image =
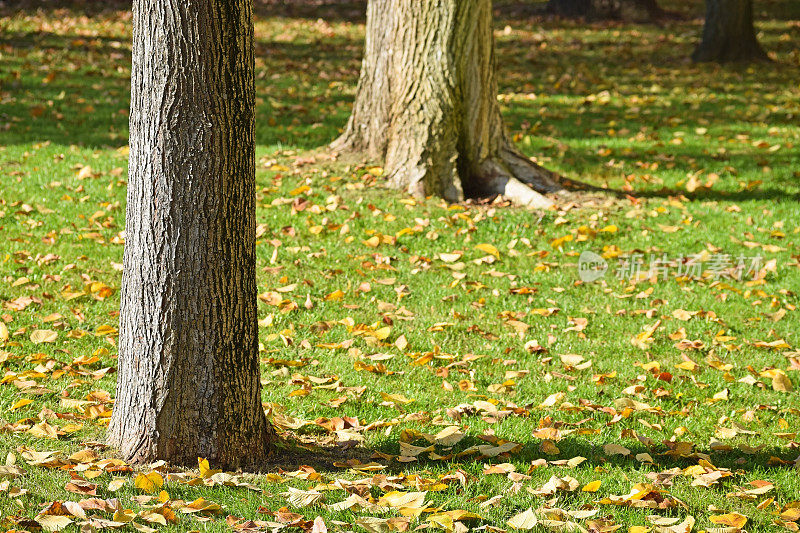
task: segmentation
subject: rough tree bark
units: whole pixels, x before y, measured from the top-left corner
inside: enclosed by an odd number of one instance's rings
[[[706,0],[706,18],[701,42],[693,54],[692,59],[697,62],[732,62],[769,61],[768,57],[758,42],[753,24],[753,7],[752,0]]]
[[[343,135],[330,146],[334,151],[357,153],[374,160],[384,160],[385,174],[391,186],[418,196],[436,195],[455,202],[468,197],[502,194],[516,203],[533,207],[548,207],[553,202],[542,194],[561,190],[557,177],[522,155],[509,141],[504,128],[497,99],[491,0],[370,0],[368,8],[366,48],[353,112]]]
[[[656,0],[549,0],[547,7],[548,11],[559,16],[571,18],[584,18],[588,20],[595,20],[612,19],[636,22],[649,22],[661,19],[666,16],[666,12],[660,8]]]
[[[256,463],[266,456],[275,437],[261,406],[257,332],[257,297],[255,251],[254,56],[251,0],[205,0],[194,2],[163,0],[135,0],[133,10],[133,54],[129,176],[125,254],[121,302],[117,396],[108,438],[129,461],[141,463],[161,458],[177,464],[195,463],[200,456],[228,469]]]

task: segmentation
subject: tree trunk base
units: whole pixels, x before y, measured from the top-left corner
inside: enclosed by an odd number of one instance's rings
[[[772,62],[758,42],[753,21],[753,11],[752,0],[706,0],[706,14],[701,41],[692,55],[692,61],[699,62],[736,63]]]
[[[460,202],[464,200],[476,200],[501,195],[515,205],[536,209],[548,209],[555,205],[554,196],[568,195],[569,191],[563,186],[559,175],[540,166],[512,150],[486,161],[482,164],[482,173],[469,181],[474,185],[462,187],[456,186],[451,197],[443,196],[447,201]],[[429,169],[424,165],[416,165],[413,173],[409,175],[394,174],[389,176],[386,183],[389,188],[405,192],[418,199],[427,197],[423,184],[428,178]],[[362,160],[363,150],[352,147],[346,139],[341,137],[329,145],[328,152],[333,154],[338,160],[344,156],[344,160]],[[449,179],[454,183],[463,183],[458,175]]]
[[[757,42],[749,43],[732,42],[725,45],[716,46],[700,45],[693,53],[691,58],[694,63],[709,63],[713,62],[720,63],[771,63],[772,60],[761,47]]]
[[[451,202],[502,194],[516,204],[534,208],[549,208],[555,203],[547,195],[563,189],[558,176],[533,163],[513,146],[504,127],[497,95],[491,0],[441,0],[433,3],[414,0],[386,0],[369,2],[365,54],[353,111],[344,133],[329,146],[335,152],[352,153],[371,161],[384,161],[386,181],[391,188],[405,191],[415,197],[437,196]]]

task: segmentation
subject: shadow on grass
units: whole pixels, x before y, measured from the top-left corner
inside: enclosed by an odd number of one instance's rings
[[[511,462],[517,465],[517,472],[523,473],[541,468],[561,468],[568,470],[579,466],[595,468],[602,467],[614,467],[646,474],[686,468],[707,460],[715,468],[727,470],[738,476],[754,473],[761,475],[779,471],[789,471],[797,467],[800,450],[788,447],[762,446],[753,448],[740,443],[724,445],[716,450],[710,450],[687,443],[656,443],[649,447],[635,440],[593,443],[579,438],[568,437],[555,443],[560,452],[555,455],[549,455],[541,450],[542,441],[538,439],[520,443],[518,449],[489,458],[476,453],[457,456],[461,452],[481,446],[492,447],[489,443],[473,436],[467,436],[457,446],[445,453],[439,445],[435,452],[445,456],[441,459],[431,459],[428,452],[421,453],[413,460],[399,462],[400,446],[399,441],[389,440],[371,448],[348,443],[331,447],[301,446],[290,440],[284,441],[269,462],[255,469],[261,471],[294,470],[307,465],[321,472],[337,472],[370,464],[380,464],[386,466],[375,473],[396,475],[413,470],[448,470],[482,468],[487,465]],[[630,454],[608,456],[603,447],[608,444],[620,445]],[[420,446],[430,446],[426,440],[411,443]]]
[[[602,142],[611,121],[617,130],[674,129],[674,117],[682,117],[681,128],[702,126],[732,135],[745,128],[795,125],[797,119],[770,95],[779,95],[788,79],[781,68],[758,66],[753,70],[727,70],[689,65],[687,59],[692,47],[679,35],[687,26],[676,24],[652,34],[643,34],[635,24],[616,38],[602,25],[578,26],[535,18],[508,18],[503,9],[520,1],[497,1],[498,25],[508,24],[526,30],[513,39],[498,39],[501,93],[547,92],[547,101],[513,102],[504,114],[512,131],[537,121],[558,142]],[[2,89],[7,96],[0,114],[0,142],[6,145],[46,141],[95,147],[118,147],[127,143],[130,53],[128,41],[103,36],[87,37],[43,31],[3,34]],[[257,143],[269,146],[281,145],[303,150],[323,146],[336,137],[348,117],[360,66],[361,38],[310,34],[298,42],[285,42],[271,36],[257,36]],[[755,165],[763,154],[757,149],[743,145],[735,155],[706,153],[701,145],[677,147],[645,139],[643,153],[614,153],[610,158],[575,147],[551,157],[577,179],[594,174],[612,158],[630,165],[657,156],[669,156],[678,170],[689,172],[699,167],[712,169],[727,164],[746,167]],[[362,21],[364,0],[256,0],[259,17]],[[129,2],[26,0],[4,3],[0,15],[37,11],[37,17],[57,16],[61,13],[112,14],[129,6]],[[765,0],[758,8],[776,20],[800,14],[800,4],[786,0]],[[725,195],[724,199],[797,199],[797,194],[784,194],[779,187]],[[600,105],[585,102],[586,95],[612,90],[623,98]],[[788,150],[768,155],[770,165],[786,168],[794,164]],[[796,44],[781,38],[782,29],[771,28],[767,37],[786,53]],[[698,102],[691,93],[695,88],[707,91],[714,97]],[[663,1],[667,8],[686,9],[688,0]],[[563,29],[585,28],[568,39],[557,35]],[[641,191],[640,196],[670,196],[674,191]],[[531,31],[542,32],[547,48],[541,48],[540,37],[531,37]],[[766,118],[758,115],[754,108],[773,109]],[[620,136],[612,142],[632,144]],[[541,153],[538,144],[527,152]],[[661,87],[655,94],[651,90],[655,83]]]

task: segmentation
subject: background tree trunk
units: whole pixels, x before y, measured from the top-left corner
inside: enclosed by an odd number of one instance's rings
[[[135,0],[133,11],[133,52],[130,157],[125,253],[121,303],[117,397],[108,438],[130,462],[147,462],[157,458],[180,464],[195,464],[199,456],[228,469],[264,459],[274,435],[261,406],[257,330],[257,291],[255,269],[255,238],[254,71],[252,5],[251,0],[205,0],[198,2],[175,2],[167,0]]]
[[[730,62],[767,61],[768,57],[757,41],[753,20],[753,9],[752,0],[706,0],[706,18],[701,42],[693,54],[692,59],[698,62]]]
[[[589,20],[613,19],[636,22],[652,22],[663,18],[668,14],[660,8],[656,0],[549,0],[547,7],[548,11],[559,16],[570,18],[583,18]]]
[[[371,0],[368,11],[366,50],[353,113],[343,135],[331,145],[335,151],[360,153],[372,159],[385,159],[385,174],[390,184],[418,196],[437,195],[457,202],[467,196],[503,194],[519,204],[538,207],[547,207],[553,202],[539,193],[559,190],[556,176],[533,163],[515,149],[506,136],[496,96],[491,0],[423,0]]]

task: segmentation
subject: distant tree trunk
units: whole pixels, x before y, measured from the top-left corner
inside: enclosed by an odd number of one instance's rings
[[[769,61],[768,57],[758,42],[754,28],[752,0],[706,0],[706,16],[703,33],[702,40],[692,56],[693,60],[699,62],[732,62]]]
[[[507,138],[497,100],[491,0],[371,0],[368,9],[366,48],[353,113],[343,135],[331,145],[333,151],[358,153],[375,160],[385,160],[385,175],[392,186],[418,196],[437,195],[450,201],[501,193],[518,204],[547,208],[553,201],[539,193],[559,191],[557,177],[520,154]]]
[[[615,19],[636,22],[649,22],[663,18],[667,14],[659,6],[656,0],[549,0],[547,8],[551,13],[568,18],[583,18],[589,20]]]
[[[140,463],[163,459],[175,464],[195,464],[199,456],[225,468],[255,464],[265,457],[275,436],[261,406],[257,330],[257,295],[255,253],[254,56],[251,0],[204,0],[196,2],[176,2],[169,0],[135,0],[133,8],[133,51],[130,156],[125,253],[121,302],[117,396],[108,438],[127,460]]]

